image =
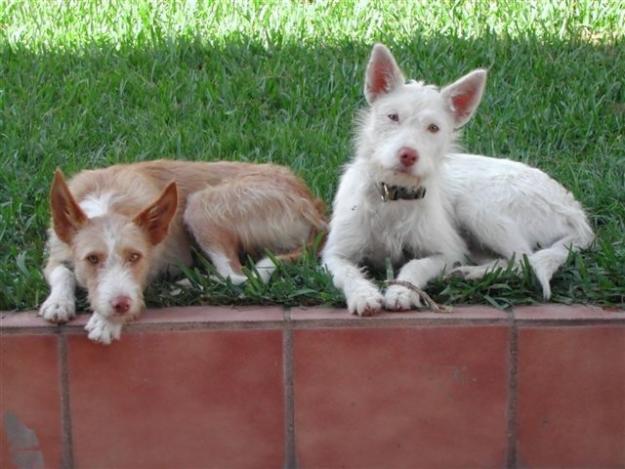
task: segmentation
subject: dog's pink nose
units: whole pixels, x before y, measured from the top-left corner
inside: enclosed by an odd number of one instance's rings
[[[131,303],[131,299],[127,296],[118,296],[111,301],[111,305],[117,314],[124,314],[128,312],[130,308]]]
[[[412,166],[418,161],[418,156],[417,151],[409,147],[402,147],[399,151],[399,157],[401,162],[403,166],[408,167]]]

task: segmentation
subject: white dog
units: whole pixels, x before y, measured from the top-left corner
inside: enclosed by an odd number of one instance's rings
[[[478,278],[513,259],[515,268],[527,257],[542,287],[545,300],[551,296],[550,280],[555,271],[565,262],[570,251],[588,248],[594,237],[582,207],[566,189],[541,171],[518,162],[475,155],[454,153],[457,130],[468,122],[480,102],[486,79],[486,70],[476,70],[442,89],[414,81],[406,82],[391,53],[384,45],[374,45],[366,73],[364,92],[370,107],[360,115],[356,141],[356,157],[346,167],[336,195],[328,240],[323,252],[323,262],[332,275],[335,285],[345,293],[349,310],[360,315],[370,315],[382,309],[405,310],[422,306],[420,295],[405,282],[420,289],[440,273],[453,271],[468,278]],[[397,279],[404,285],[394,284],[383,294],[363,273],[360,265],[383,266],[386,259],[401,267]],[[490,263],[479,259],[480,265],[462,265],[469,259],[478,261],[478,254],[490,254]]]

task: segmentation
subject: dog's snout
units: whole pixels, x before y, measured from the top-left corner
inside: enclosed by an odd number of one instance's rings
[[[418,155],[417,151],[412,148],[408,147],[402,147],[399,151],[399,157],[401,164],[405,167],[411,167],[416,163],[418,159]]]
[[[111,301],[111,305],[114,310],[116,314],[123,314],[127,313],[130,309],[131,303],[130,297],[126,296],[118,296]]]

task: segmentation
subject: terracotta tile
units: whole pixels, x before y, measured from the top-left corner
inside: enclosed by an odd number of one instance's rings
[[[294,308],[290,310],[291,319],[295,321],[330,321],[334,320],[358,322],[367,321],[372,324],[376,322],[384,322],[390,320],[415,320],[415,322],[426,320],[429,322],[440,320],[448,321],[479,320],[506,320],[510,317],[506,312],[490,307],[475,305],[468,306],[454,306],[451,313],[438,313],[424,310],[405,312],[385,312],[372,317],[366,317],[362,318],[349,313],[346,309],[342,308],[314,307],[306,307]]]
[[[518,460],[523,467],[625,467],[625,327],[615,325],[575,327],[523,327],[519,329],[518,347]]]
[[[58,364],[58,340],[57,336],[35,335],[0,335],[0,468],[35,467],[39,461],[48,468],[60,467],[63,450],[59,384],[61,379]]]
[[[58,327],[41,318],[34,312],[24,312],[16,313],[6,312],[1,314],[0,319],[0,329],[19,328],[48,328],[52,332]]]
[[[297,453],[301,468],[334,467],[354,468],[437,467],[501,467],[505,464],[508,342],[509,329],[502,326],[442,327],[303,330],[294,330],[294,377]]]
[[[151,309],[145,312],[137,322],[143,324],[159,323],[212,322],[243,322],[250,323],[255,322],[282,321],[284,316],[283,308],[276,306],[196,306],[192,307],[176,307],[155,309]]]
[[[176,324],[203,323],[226,323],[230,322],[251,324],[255,323],[278,322],[283,321],[284,315],[283,308],[276,306],[190,306],[188,307],[178,307],[149,309],[142,313],[138,319],[130,323],[124,328],[125,332],[131,331],[135,328],[140,329],[144,325],[166,324],[175,328]],[[68,324],[69,326],[82,327],[88,322],[90,314],[81,314]]]
[[[290,309],[289,314],[292,321],[331,321],[335,320],[343,322],[344,321],[353,321],[355,322],[359,320],[371,322],[374,318],[369,317],[361,318],[355,315],[350,314],[345,308],[319,307],[299,307]]]
[[[165,467],[205,467],[209,468],[278,467],[282,464],[284,443],[284,418],[282,356],[282,333],[278,330],[242,330],[220,331],[191,331],[138,333],[128,334],[110,347],[97,345],[78,335],[68,337],[69,347],[71,406],[76,467]]]
[[[517,320],[560,320],[564,321],[579,320],[623,320],[625,323],[625,311],[621,310],[604,309],[596,306],[584,305],[543,304],[538,305],[514,307],[514,315]]]

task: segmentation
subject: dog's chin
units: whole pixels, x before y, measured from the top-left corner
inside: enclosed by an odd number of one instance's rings
[[[388,185],[395,185],[405,187],[412,187],[416,188],[422,185],[423,181],[423,175],[418,174],[414,174],[414,172],[409,169],[399,168],[380,168],[376,172],[375,180],[380,183],[383,182]]]

